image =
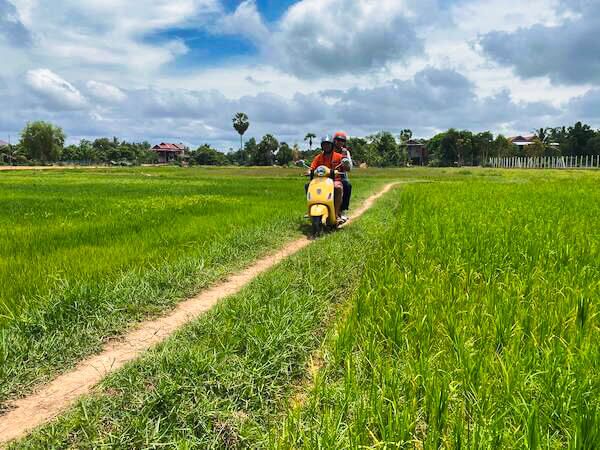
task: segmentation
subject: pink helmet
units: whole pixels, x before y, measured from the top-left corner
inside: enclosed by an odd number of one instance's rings
[[[334,140],[341,140],[345,142],[347,141],[348,137],[346,132],[342,131],[339,131],[334,134]]]

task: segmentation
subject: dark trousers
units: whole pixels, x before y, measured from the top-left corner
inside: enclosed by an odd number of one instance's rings
[[[342,179],[343,189],[343,197],[341,209],[343,211],[348,211],[350,202],[351,198],[352,190],[352,185],[349,180],[345,179]]]

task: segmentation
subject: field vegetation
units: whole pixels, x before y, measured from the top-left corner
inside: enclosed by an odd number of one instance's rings
[[[406,181],[430,181],[422,183],[403,183],[348,229],[322,239],[261,277],[145,356],[105,380],[96,393],[81,400],[73,410],[18,444],[14,448],[111,446],[128,448],[197,447],[336,448],[596,448],[600,442],[600,376],[597,363],[600,359],[600,253],[600,178],[594,173],[468,170],[403,171]],[[392,172],[368,172],[377,180]]]
[[[4,172],[0,178],[0,226],[4,232],[0,236],[0,405],[13,395],[20,395],[99,348],[111,337],[119,334],[133,323],[160,312],[284,242],[303,235],[303,181],[298,170],[266,169],[225,170],[213,169],[138,169],[50,172]],[[381,183],[378,178],[367,178],[357,190],[357,201]]]

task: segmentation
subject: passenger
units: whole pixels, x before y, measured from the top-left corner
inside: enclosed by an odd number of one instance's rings
[[[352,185],[349,179],[348,172],[352,170],[353,164],[350,152],[347,146],[347,134],[342,131],[335,132],[334,139],[335,151],[341,154],[345,158],[349,159],[349,167],[342,175],[341,179],[343,186],[343,198],[341,208],[341,218],[344,222],[348,220],[348,213],[352,192]]]

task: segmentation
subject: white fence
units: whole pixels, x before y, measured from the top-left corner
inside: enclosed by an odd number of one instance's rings
[[[573,156],[545,157],[498,157],[489,159],[489,166],[496,168],[513,168],[536,169],[540,168],[557,169],[569,169],[573,168],[590,169],[596,169],[600,168],[600,155],[588,155],[586,156]]]

